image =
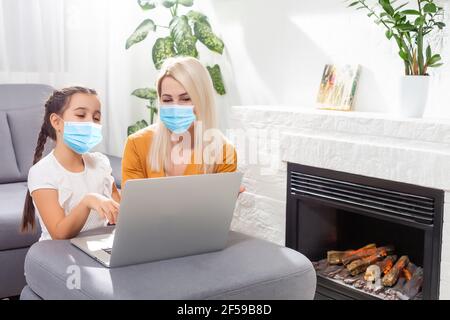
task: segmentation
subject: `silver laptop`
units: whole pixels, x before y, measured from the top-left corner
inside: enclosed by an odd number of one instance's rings
[[[79,237],[72,239],[71,243],[94,258],[107,267],[116,267],[221,250],[225,247],[236,202],[242,178],[242,172],[196,175],[131,180],[127,181],[123,189],[118,220],[115,228],[111,233],[92,236]]]

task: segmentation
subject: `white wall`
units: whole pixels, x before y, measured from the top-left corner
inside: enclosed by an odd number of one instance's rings
[[[196,0],[194,9],[202,11],[208,15],[215,31],[223,38],[226,48],[223,56],[211,52],[199,44],[201,60],[206,63],[219,63],[223,71],[228,92],[226,96],[218,97],[221,128],[229,127],[228,115],[231,105],[284,105],[313,108],[324,63],[360,63],[363,67],[355,110],[363,111],[387,112],[396,99],[398,77],[402,74],[402,63],[398,57],[395,44],[386,40],[382,28],[376,25],[361,11],[346,8],[343,0],[281,0],[277,1],[261,0]],[[129,95],[133,89],[152,85],[157,74],[151,59],[152,42],[159,34],[150,34],[148,39],[126,51],[124,47],[126,39],[143,19],[151,17],[159,22],[166,20],[161,10],[145,12],[141,10],[135,1],[119,0],[64,0],[64,8],[66,33],[63,42],[65,49],[63,60],[68,67],[65,73],[34,72],[20,73],[0,70],[0,82],[46,82],[56,86],[79,84],[95,87],[99,91],[104,107],[105,141],[102,147],[104,151],[121,156],[128,125],[148,116],[144,101]],[[443,58],[448,62],[433,78],[432,97],[427,115],[450,117],[450,110],[446,103],[450,97],[450,47],[446,45]],[[28,0],[33,3],[58,4],[61,0]],[[36,52],[29,52],[30,56],[35,56]],[[0,0],[4,5],[6,0]]]
[[[358,11],[347,8],[343,0],[282,0],[278,1],[240,0],[217,0],[213,1],[199,1],[202,9],[215,19],[227,47],[227,54],[231,62],[233,77],[233,105],[281,105],[313,107],[315,102],[324,63],[359,63],[363,67],[355,104],[355,111],[388,112],[396,102],[398,89],[398,79],[403,70],[396,45],[385,38],[383,28],[369,19],[363,10]],[[450,110],[444,101],[448,101],[450,94],[447,89],[450,84],[450,60],[449,45],[444,52],[447,64],[438,70],[431,87],[433,95],[427,112],[429,116],[450,116]]]

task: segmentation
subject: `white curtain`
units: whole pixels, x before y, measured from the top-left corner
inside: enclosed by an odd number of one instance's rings
[[[81,85],[93,88],[97,90],[102,101],[107,101],[108,91],[108,47],[109,13],[106,0],[0,0],[0,83],[43,83],[51,85],[57,88],[72,85]],[[104,126],[104,140],[99,149],[103,151],[108,149],[109,141],[108,126]],[[108,123],[108,112],[104,112],[103,122]]]
[[[19,82],[37,80],[41,79],[47,82],[58,77],[66,71],[65,55],[64,22],[64,9],[65,1],[45,0],[0,0],[0,81],[5,82]]]

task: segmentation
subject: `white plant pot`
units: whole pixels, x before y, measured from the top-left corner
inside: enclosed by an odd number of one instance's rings
[[[400,116],[405,117],[421,118],[423,115],[427,104],[429,88],[430,76],[402,76],[400,80],[400,87],[399,100],[398,107],[395,113]]]

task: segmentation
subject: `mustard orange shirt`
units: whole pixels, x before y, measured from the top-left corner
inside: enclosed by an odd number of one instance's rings
[[[149,162],[149,153],[151,146],[154,133],[154,128],[148,127],[129,136],[126,143],[122,163],[122,184],[124,185],[128,179],[136,179],[162,177],[166,175],[163,168],[158,172],[152,170]],[[223,159],[222,163],[216,165],[214,169],[214,173],[234,172],[237,168],[237,156],[234,147],[230,144],[225,144],[223,148]],[[187,165],[183,175],[187,175],[204,174],[202,164],[197,164],[193,161]]]

